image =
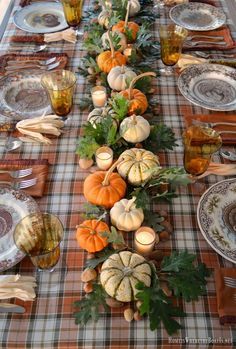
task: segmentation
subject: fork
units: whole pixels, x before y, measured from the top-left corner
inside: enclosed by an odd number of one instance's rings
[[[18,65],[18,64],[7,66],[5,68],[6,71],[13,71],[21,69],[30,68],[35,68],[42,69],[48,71],[53,69],[59,66],[60,62],[56,62],[54,63],[46,66],[42,66],[37,64],[30,64],[22,65],[24,64]]]
[[[18,60],[20,61],[14,60],[8,60],[7,63],[8,66],[12,65],[16,65],[35,64],[42,66],[50,65],[50,64],[55,62],[57,58],[55,57],[50,58],[45,60],[31,60],[33,59],[25,60]]]
[[[236,279],[230,277],[226,277],[225,275],[224,279],[225,285],[231,288],[236,288]]]
[[[16,179],[18,178],[22,178],[28,176],[32,174],[32,168],[26,168],[28,169],[23,169],[12,171],[4,170],[0,170],[0,174],[2,174],[6,173],[10,175],[11,177]]]
[[[14,182],[4,181],[0,181],[0,185],[7,185],[11,187],[16,190],[21,189],[27,188],[31,187],[35,185],[37,181],[37,178],[32,178],[32,179],[20,181],[21,182]]]
[[[221,45],[225,46],[226,44],[226,42],[222,41],[195,41],[197,42],[193,41],[186,41],[185,44],[190,47],[194,47],[198,45]]]
[[[209,122],[205,122],[198,120],[192,120],[192,123],[196,125],[200,125],[205,126],[203,125],[213,128],[216,126],[221,126],[219,125],[226,126],[232,126],[236,127],[236,123],[224,122],[217,122],[213,123]]]
[[[222,40],[225,38],[222,36],[212,36],[197,34],[199,35],[196,35],[188,36],[186,40],[189,41],[187,40],[191,40],[197,38],[201,38],[201,39],[203,38],[217,40]]]

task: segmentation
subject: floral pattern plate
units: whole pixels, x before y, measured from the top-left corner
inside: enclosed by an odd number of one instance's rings
[[[17,249],[16,245],[14,243],[13,235],[15,227],[19,221],[27,215],[35,212],[39,211],[37,204],[32,198],[21,191],[16,191],[12,189],[4,188],[0,188],[0,272],[1,272],[10,268],[19,262],[24,258],[25,254]]]
[[[180,91],[186,99],[195,104],[210,110],[225,111],[236,110],[236,69],[226,66],[215,64],[196,64],[188,67],[180,74],[178,81],[178,86]]]
[[[60,3],[52,2],[48,2],[36,2],[24,7],[15,13],[13,20],[15,25],[19,28],[25,31],[33,33],[41,33],[41,34],[54,32],[62,30],[68,27],[68,25],[65,19],[62,5]]]
[[[179,4],[172,8],[169,13],[170,17],[176,24],[193,31],[204,31],[213,30],[222,26],[226,21],[226,16],[222,10],[214,6],[207,4],[199,2],[192,2],[188,3]]]
[[[36,69],[30,70],[20,70],[9,74],[5,76],[0,79],[0,113],[1,115],[16,121],[29,118],[37,117],[50,112],[51,110],[50,103],[46,92],[42,86],[40,82],[42,71]]]
[[[206,240],[215,251],[228,260],[236,264],[236,179],[228,179],[219,182],[210,187],[202,196],[198,204],[197,213],[197,219],[200,230]]]

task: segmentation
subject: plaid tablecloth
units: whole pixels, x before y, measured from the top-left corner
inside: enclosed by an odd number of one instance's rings
[[[217,311],[215,287],[213,276],[209,279],[206,296],[200,298],[199,302],[182,303],[183,310],[187,313],[187,317],[179,320],[184,328],[171,338],[163,328],[153,332],[149,330],[148,320],[127,323],[118,309],[102,315],[97,323],[89,323],[84,327],[79,327],[74,324],[72,301],[78,300],[83,293],[80,275],[84,264],[85,254],[77,245],[75,238],[75,227],[81,221],[80,214],[83,210],[84,198],[82,192],[83,182],[88,173],[78,167],[78,158],[75,153],[77,140],[80,134],[80,127],[87,117],[87,113],[78,110],[78,103],[81,97],[87,93],[86,81],[78,75],[77,87],[73,112],[69,118],[67,132],[49,146],[24,144],[19,152],[6,154],[1,150],[2,158],[48,159],[51,164],[45,194],[41,199],[36,199],[41,211],[51,212],[59,216],[65,227],[65,235],[62,247],[62,257],[56,270],[52,274],[44,272],[37,275],[38,280],[37,299],[33,302],[25,303],[26,311],[23,315],[0,314],[0,348],[52,348],[69,349],[82,348],[90,349],[95,348],[124,348],[148,349],[165,348],[233,348],[236,343],[236,332],[234,328],[220,326]],[[159,248],[167,253],[173,250],[181,250],[185,249],[197,255],[199,261],[205,262],[209,268],[222,267],[235,267],[232,263],[225,260],[208,245],[197,226],[196,209],[201,193],[194,186],[186,188],[181,188],[179,197],[169,205],[160,205],[167,210],[174,228],[174,233],[169,241],[160,243]],[[157,95],[160,105],[160,119],[173,128],[177,138],[181,139],[181,134],[184,128],[183,119],[183,113],[186,107],[193,113],[207,113],[209,112],[189,103],[179,92],[177,86],[177,76],[171,77],[158,77],[156,81]],[[76,71],[81,62],[81,57],[85,54],[81,50],[81,41],[74,46],[68,43],[50,44],[47,49],[52,52],[67,52],[69,56],[69,69]],[[173,151],[162,154],[162,166],[182,166],[182,146],[179,140],[180,146]],[[2,54],[7,53],[9,46],[9,38],[13,35],[23,33],[14,26],[11,16],[0,50]],[[18,273],[31,275],[35,272],[30,261],[27,258],[6,273]],[[202,182],[202,191],[223,177],[210,176]],[[228,1],[221,0],[220,4],[230,19],[227,5]],[[164,22],[166,18],[162,16],[156,23]],[[23,304],[19,300],[15,300],[17,304]],[[88,0],[84,6],[90,6]],[[216,155],[214,160],[220,160]],[[18,9],[17,5],[14,10]]]

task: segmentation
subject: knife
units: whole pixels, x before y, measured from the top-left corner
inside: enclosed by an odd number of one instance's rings
[[[229,60],[219,59],[211,59],[207,62],[211,63],[224,65],[229,66],[235,68],[236,68],[236,59],[232,60],[228,59]]]
[[[22,306],[14,304],[8,303],[0,303],[0,313],[17,313],[21,314],[25,313],[25,308]]]

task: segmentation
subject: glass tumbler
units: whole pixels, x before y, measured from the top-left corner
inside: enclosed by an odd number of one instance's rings
[[[52,108],[56,115],[61,116],[67,116],[70,112],[72,108],[73,104],[73,96],[75,88],[76,81],[76,77],[74,73],[70,71],[66,70],[58,70],[43,74],[41,78],[41,84],[46,90],[49,96]]]
[[[81,21],[82,13],[83,0],[61,0],[63,7],[65,18],[69,26],[73,27],[77,27]]]

